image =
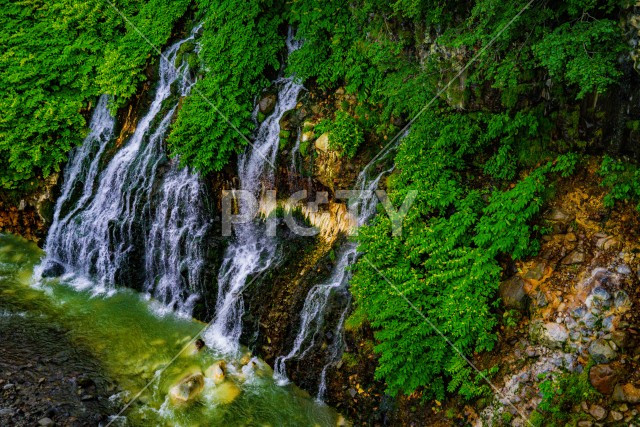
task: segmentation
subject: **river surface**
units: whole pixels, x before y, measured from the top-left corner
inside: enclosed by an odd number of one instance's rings
[[[199,351],[190,343],[205,324],[169,312],[160,304],[126,288],[96,295],[94,284],[68,275],[55,279],[36,280],[33,273],[44,253],[35,245],[19,237],[0,234],[0,323],[15,322],[22,327],[21,334],[27,338],[34,337],[43,342],[43,352],[56,352],[55,346],[78,349],[71,358],[62,359],[79,366],[66,366],[67,370],[77,372],[88,369],[78,355],[86,354],[97,362],[90,361],[91,369],[100,369],[107,380],[95,379],[98,384],[113,382],[116,386],[108,388],[108,403],[116,414],[155,377],[159,377],[141,394],[119,418],[106,418],[116,426],[166,425],[171,426],[332,426],[344,424],[343,418],[332,409],[310,397],[307,393],[293,385],[279,386],[272,380],[273,371],[265,363],[246,354],[235,359],[226,358],[226,375],[224,381],[216,385],[212,379],[205,379],[204,389],[194,402],[177,404],[168,397],[169,390],[182,379],[194,372],[204,372],[224,357],[208,348]],[[53,325],[64,332],[64,340],[53,337],[43,325]],[[11,340],[4,341],[0,346],[14,345]],[[8,361],[0,360],[0,366],[9,365]],[[89,395],[88,402],[95,401],[95,397]],[[35,370],[41,359],[35,359]]]

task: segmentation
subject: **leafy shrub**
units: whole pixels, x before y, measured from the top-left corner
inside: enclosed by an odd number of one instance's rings
[[[168,139],[169,149],[173,155],[178,155],[183,163],[193,166],[204,173],[221,170],[229,161],[233,154],[241,151],[247,143],[245,138],[251,135],[254,125],[251,119],[254,98],[269,82],[265,75],[269,70],[276,70],[280,67],[278,54],[284,46],[284,40],[277,30],[283,19],[278,1],[264,0],[248,2],[233,0],[199,0],[199,5],[204,14],[204,23],[200,54],[200,60],[205,71],[204,78],[198,81],[181,107]]]
[[[542,395],[542,400],[538,406],[538,413],[542,412],[545,416],[546,421],[545,425],[552,427],[556,426],[559,427],[564,426],[570,417],[572,406],[577,405],[584,401],[589,401],[597,398],[601,395],[590,384],[588,375],[591,364],[587,365],[581,374],[571,373],[565,373],[552,376],[539,384],[540,391]]]
[[[325,132],[329,132],[329,147],[350,159],[354,157],[358,148],[364,141],[364,136],[362,131],[355,119],[347,113],[340,110],[336,112],[334,121],[326,119],[319,123],[316,127],[316,133],[321,134]]]
[[[640,212],[640,169],[633,164],[620,160],[614,159],[609,156],[604,156],[602,163],[597,173],[603,178],[600,185],[609,189],[609,191],[604,198],[604,206],[612,208],[617,201],[636,203],[636,209]]]

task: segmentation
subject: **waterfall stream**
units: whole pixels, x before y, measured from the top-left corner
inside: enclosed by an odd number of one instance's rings
[[[342,354],[343,345],[342,334],[344,323],[350,307],[351,297],[347,287],[351,276],[349,268],[357,259],[357,245],[353,242],[347,242],[339,253],[338,258],[329,279],[324,283],[313,286],[307,295],[300,316],[300,324],[291,350],[285,355],[280,356],[276,359],[274,367],[274,378],[279,384],[283,385],[289,382],[286,370],[286,363],[290,360],[304,358],[314,346],[325,322],[325,315],[332,295],[338,294],[342,303],[341,313],[333,330],[333,342],[327,349],[326,363],[321,372],[317,398],[321,400],[326,392],[326,376],[328,368],[338,362]],[[360,173],[353,188],[361,193],[353,209],[358,213],[355,222],[356,228],[365,224],[375,213],[378,200],[375,193],[382,177],[393,169],[392,167],[371,177],[371,169],[385,159],[388,153],[393,147],[388,147],[385,151],[372,160]]]
[[[239,342],[242,331],[242,316],[244,312],[243,291],[252,278],[270,268],[277,257],[277,243],[275,237],[268,235],[265,225],[252,222],[235,225],[235,238],[227,249],[218,276],[218,293],[215,320],[204,336],[208,344],[228,353],[236,352],[239,348]],[[280,78],[275,82],[278,87],[277,103],[273,112],[261,123],[254,141],[240,157],[238,164],[238,174],[240,182],[240,189],[249,192],[258,198],[274,184],[274,167],[279,145],[280,121],[286,112],[295,108],[298,96],[303,87],[292,78]],[[287,45],[289,53],[298,48],[300,44],[293,41],[293,31],[289,30]],[[241,199],[238,204],[240,213],[245,213],[250,207]]]
[[[159,81],[149,110],[139,122],[134,133],[116,153],[98,177],[98,170],[113,136],[114,121],[109,115],[106,96],[102,96],[90,124],[91,131],[81,146],[72,153],[66,170],[62,192],[55,209],[54,220],[46,242],[46,259],[42,262],[44,273],[54,265],[81,278],[95,280],[94,290],[98,292],[113,291],[117,283],[144,283],[144,289],[162,302],[167,309],[190,315],[201,286],[204,252],[201,242],[208,228],[208,222],[204,213],[202,183],[197,175],[179,167],[177,160],[168,161],[164,149],[164,140],[178,103],[167,110],[164,102],[177,90],[182,96],[187,95],[192,82],[182,76],[189,71],[184,63],[178,69],[174,64],[178,50],[183,43],[194,38],[197,26],[189,37],[174,44],[165,51],[159,62]]]

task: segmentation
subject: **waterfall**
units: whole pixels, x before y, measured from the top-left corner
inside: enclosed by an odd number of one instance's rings
[[[42,265],[57,265],[78,276],[95,280],[95,291],[111,291],[120,283],[142,283],[145,290],[151,293],[169,308],[189,315],[200,288],[204,254],[201,241],[207,229],[207,222],[201,200],[202,184],[198,176],[180,168],[177,161],[169,161],[164,150],[164,140],[178,103],[167,110],[164,102],[178,89],[182,96],[187,95],[192,83],[184,75],[189,71],[185,63],[178,68],[174,64],[180,45],[194,38],[197,27],[189,37],[172,45],[161,56],[159,66],[159,80],[154,97],[148,111],[140,121],[133,135],[115,154],[96,180],[105,149],[113,135],[114,120],[108,114],[106,95],[101,98],[90,125],[91,131],[81,147],[74,151],[68,163],[61,196],[57,203],[52,226],[45,247],[47,256]],[[84,183],[78,197],[80,183]]]
[[[244,303],[242,293],[249,280],[272,266],[277,257],[277,243],[275,237],[267,235],[266,228],[263,224],[247,223],[234,226],[235,238],[227,249],[218,276],[218,293],[216,309],[216,316],[212,325],[204,335],[208,344],[228,353],[236,352],[239,347],[239,341],[242,331],[242,318],[244,311]],[[260,124],[254,141],[238,159],[238,173],[241,189],[250,192],[258,199],[264,191],[273,185],[274,177],[274,167],[279,145],[280,121],[286,112],[295,108],[298,96],[303,87],[292,78],[280,78],[275,82],[278,88],[278,97],[274,112]],[[294,42],[292,31],[288,30],[287,45],[289,54],[300,46],[298,42]],[[240,199],[239,208],[241,213],[250,208]]]
[[[342,301],[342,309],[336,325],[333,331],[333,342],[327,349],[327,361],[320,374],[319,390],[317,396],[321,401],[326,391],[326,376],[328,368],[338,362],[342,354],[343,344],[342,334],[344,323],[350,307],[351,296],[348,290],[348,284],[351,276],[349,268],[357,259],[357,245],[353,242],[347,242],[340,251],[337,261],[327,282],[313,286],[307,295],[300,316],[300,324],[291,350],[286,354],[277,358],[274,365],[274,378],[281,385],[287,384],[289,380],[286,372],[286,362],[293,359],[303,359],[315,345],[317,337],[321,334],[325,320],[325,316],[331,295],[338,295]],[[383,152],[374,158],[361,172],[356,180],[355,189],[361,192],[356,202],[358,215],[355,221],[355,228],[362,226],[375,214],[378,201],[375,191],[378,187],[381,177],[393,170],[393,166],[370,179],[370,171],[376,165],[385,160],[389,152],[394,149],[395,145],[386,148]]]

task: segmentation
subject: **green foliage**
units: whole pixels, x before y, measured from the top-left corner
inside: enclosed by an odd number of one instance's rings
[[[559,427],[564,426],[570,418],[572,406],[577,405],[584,401],[591,401],[601,396],[590,384],[588,375],[591,364],[588,364],[581,374],[571,373],[565,373],[552,376],[539,384],[540,391],[542,395],[542,400],[538,406],[538,412],[543,414],[546,421],[544,425],[552,427],[556,426]]]
[[[385,380],[391,394],[424,390],[426,395],[442,399],[446,391],[455,391],[467,398],[477,397],[487,390],[454,348],[467,355],[492,349],[496,338],[494,331],[498,321],[492,309],[500,277],[501,269],[496,259],[500,256],[522,257],[535,252],[537,247],[531,222],[540,210],[550,174],[569,174],[575,163],[574,156],[563,156],[536,169],[507,191],[494,190],[490,193],[464,185],[463,176],[471,165],[469,159],[481,154],[497,133],[490,124],[495,117],[485,114],[446,114],[442,112],[427,112],[423,118],[414,124],[410,133],[400,146],[396,158],[398,172],[389,183],[390,197],[395,206],[400,205],[409,191],[418,191],[418,196],[404,221],[402,236],[395,238],[391,236],[391,222],[387,216],[379,215],[371,225],[359,230],[359,250],[365,255],[356,265],[351,287],[356,301],[358,316],[365,316],[376,330],[377,351],[380,355],[377,378]]]
[[[0,16],[0,43],[3,47],[0,66],[0,188],[10,189],[21,188],[38,178],[44,177],[59,170],[70,149],[80,142],[86,133],[86,116],[100,94],[107,93],[117,96],[122,102],[136,91],[138,83],[144,79],[143,70],[153,50],[133,29],[127,26],[120,15],[106,3],[94,1],[62,0],[52,1],[27,0],[16,2],[4,2]],[[159,0],[121,0],[115,5],[159,47],[165,44],[176,20],[184,14],[188,1],[167,2]]]
[[[602,93],[618,79],[622,74],[616,63],[618,56],[625,51],[625,47],[619,36],[620,31],[616,21],[604,19],[602,20],[582,20],[575,23],[568,22],[557,28],[533,47],[536,58],[548,69],[551,76],[558,79],[560,83],[564,82],[577,85],[579,89],[576,98],[580,99],[590,92]]]
[[[233,0],[199,0],[199,6],[204,12],[204,25],[201,43],[200,58],[205,75],[192,89],[191,94],[184,102],[168,139],[170,151],[185,163],[193,166],[203,172],[219,171],[226,165],[233,154],[241,151],[246,144],[245,137],[250,136],[254,128],[251,118],[254,97],[269,83],[264,73],[279,68],[278,52],[284,47],[284,39],[277,29],[283,20],[279,2],[271,0],[264,0],[248,2]]]
[[[354,157],[358,148],[364,141],[364,137],[363,132],[354,118],[346,112],[340,110],[335,113],[335,118],[333,121],[326,119],[319,123],[316,127],[316,131],[319,135],[327,131],[329,134],[329,147],[333,150],[338,150],[341,156],[344,155],[350,159]]]
[[[617,201],[628,202],[632,202],[636,204],[636,210],[640,211],[640,170],[636,165],[620,160],[614,159],[609,156],[605,156],[597,173],[603,178],[600,185],[607,188],[609,190],[604,199],[604,205],[610,208],[614,206]]]

